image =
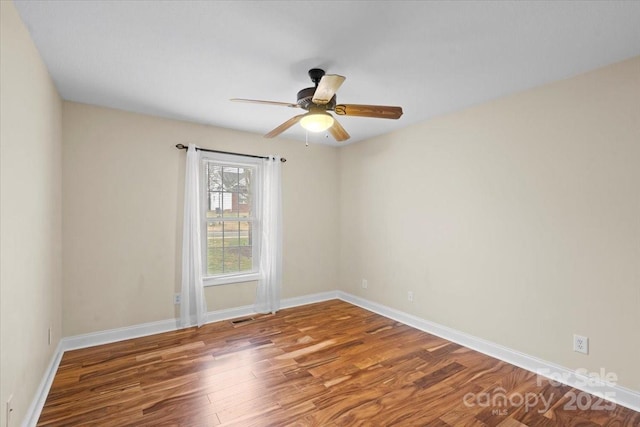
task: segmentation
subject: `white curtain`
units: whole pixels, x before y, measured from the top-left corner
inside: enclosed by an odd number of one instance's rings
[[[281,203],[281,159],[277,156],[271,156],[263,161],[263,172],[262,181],[263,187],[261,208],[262,218],[262,229],[260,259],[260,278],[258,283],[255,310],[259,313],[274,313],[280,308],[280,296],[282,280],[282,226]]]
[[[185,181],[183,231],[182,256],[182,279],[180,313],[180,323],[182,328],[190,326],[195,322],[199,326],[203,326],[206,312],[207,312],[202,279],[202,257],[200,211],[199,177],[200,171],[200,156],[194,144],[189,144],[187,154]]]

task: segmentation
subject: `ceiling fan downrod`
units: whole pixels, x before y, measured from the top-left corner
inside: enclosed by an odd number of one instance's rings
[[[325,74],[325,71],[321,69],[317,68],[313,68],[308,71],[309,76],[314,84],[315,84],[316,89],[317,88],[320,81]]]

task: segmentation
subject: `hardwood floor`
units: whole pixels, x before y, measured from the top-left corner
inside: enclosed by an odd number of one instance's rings
[[[619,406],[607,410],[597,407],[611,405],[590,395],[583,396],[578,402],[583,406],[588,396],[591,404],[588,410],[571,410],[571,402],[581,392],[566,386],[555,386],[529,372],[341,301],[334,300],[281,311],[236,324],[229,321],[69,352],[64,355],[37,426],[318,426],[490,426],[511,427],[534,426],[640,426],[640,414]]]

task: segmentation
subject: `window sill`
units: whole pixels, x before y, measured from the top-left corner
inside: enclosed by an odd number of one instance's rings
[[[246,273],[248,274],[243,274],[224,276],[212,278],[203,278],[203,284],[205,287],[214,286],[224,285],[229,284],[246,282],[255,281],[259,280],[259,273]]]

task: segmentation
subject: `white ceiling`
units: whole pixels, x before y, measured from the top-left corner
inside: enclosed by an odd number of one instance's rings
[[[640,55],[640,2],[620,1],[549,2],[503,1],[496,2],[300,1],[14,1],[28,28],[63,99],[265,134],[298,112],[290,108],[228,102],[233,97],[295,102],[298,90],[312,85],[306,70],[315,67],[348,77],[338,92],[339,103],[401,105],[405,113],[399,121],[353,117],[339,117],[354,143],[426,119],[635,56]],[[306,133],[297,125],[282,136],[303,141]],[[310,142],[334,143],[324,135],[310,134]]]

